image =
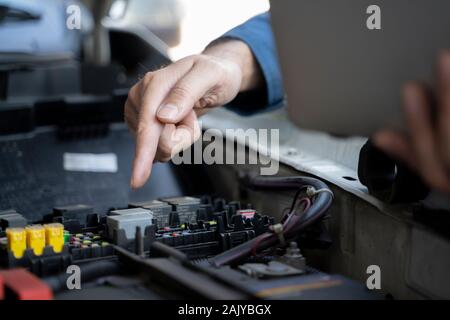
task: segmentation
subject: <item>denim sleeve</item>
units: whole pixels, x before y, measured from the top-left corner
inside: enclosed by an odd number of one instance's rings
[[[265,81],[265,87],[253,91],[240,93],[227,107],[238,113],[245,115],[252,114],[261,111],[265,111],[281,107],[284,102],[284,93],[280,68],[278,62],[275,41],[270,22],[270,14],[267,12],[253,18],[224,34],[221,38],[229,38],[238,39],[246,43],[252,51],[262,71]]]

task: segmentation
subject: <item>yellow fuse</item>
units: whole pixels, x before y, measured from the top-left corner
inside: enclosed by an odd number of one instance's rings
[[[27,245],[28,248],[33,250],[34,254],[37,255],[42,255],[43,252],[46,244],[45,229],[43,226],[39,225],[32,225],[26,227]]]
[[[60,253],[62,251],[64,243],[64,228],[62,224],[58,223],[54,223],[50,224],[44,225],[45,229],[46,241],[46,245],[54,247],[53,248],[53,249],[56,253]]]
[[[26,233],[25,229],[21,228],[7,228],[6,231],[7,238],[8,244],[8,250],[12,252],[15,258],[20,259],[18,258],[22,258],[26,249]]]

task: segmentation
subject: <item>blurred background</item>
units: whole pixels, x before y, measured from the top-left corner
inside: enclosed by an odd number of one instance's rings
[[[180,42],[169,50],[170,57],[175,59],[201,51],[208,43],[230,29],[240,24],[251,17],[263,12],[269,10],[269,0],[263,0],[177,0],[178,4],[181,9],[182,14],[180,24]],[[143,2],[142,0],[134,0],[132,1]]]
[[[142,0],[117,0],[112,3],[109,16],[115,19],[122,19],[130,23],[137,23],[145,25],[170,47],[169,52],[170,57],[175,60],[190,54],[198,53],[211,41],[230,29],[240,24],[253,16],[268,10],[269,6],[269,0]]]
[[[200,168],[172,168],[170,164],[156,164],[153,174],[154,179],[163,183],[149,184],[137,191],[130,190],[129,181],[134,144],[132,138],[123,122],[123,109],[129,88],[147,72],[156,69],[184,56],[200,52],[210,41],[255,15],[269,9],[268,0],[29,0],[0,0],[0,210],[13,208],[37,218],[46,213],[54,206],[78,203],[92,203],[98,212],[105,212],[111,207],[123,205],[131,201],[142,201],[154,198],[184,194],[200,194],[204,190],[195,190],[190,174],[197,176],[206,174],[194,172]],[[65,153],[95,154],[112,153],[117,164],[115,172],[83,172],[64,169]],[[76,27],[70,28],[72,22]]]

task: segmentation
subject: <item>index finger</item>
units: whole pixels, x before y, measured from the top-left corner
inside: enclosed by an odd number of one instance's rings
[[[162,92],[153,91],[151,82],[150,85],[146,88],[142,101],[136,133],[136,143],[131,182],[131,187],[134,189],[138,188],[145,184],[149,177],[151,172],[153,160],[156,152],[158,141],[162,131],[163,126],[155,117],[156,110],[155,101],[162,100],[159,96],[161,96]]]
[[[143,90],[144,92],[141,103],[136,135],[136,145],[131,182],[131,187],[135,189],[143,186],[150,176],[152,167],[158,144],[159,138],[163,129],[163,124],[156,119],[156,112],[161,103],[172,87],[192,66],[191,62],[187,60],[182,60],[154,73],[150,73],[146,75],[146,79],[142,80],[141,86],[144,86]]]

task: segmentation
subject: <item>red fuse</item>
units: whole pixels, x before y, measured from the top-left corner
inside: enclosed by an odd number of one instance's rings
[[[51,300],[53,296],[52,292],[48,285],[42,281],[37,277],[33,274],[24,269],[13,269],[11,270],[0,271],[0,279],[3,278],[4,283],[4,287],[9,289],[14,295],[18,300]]]

